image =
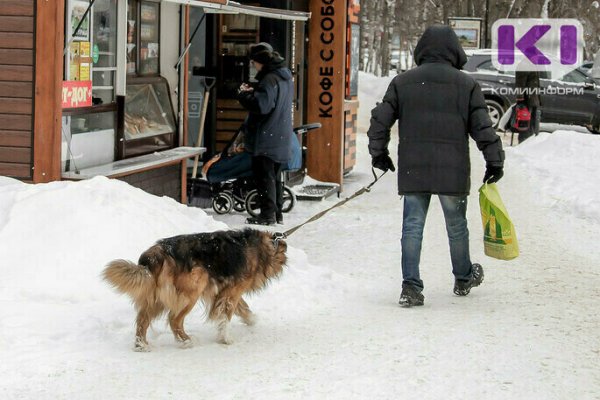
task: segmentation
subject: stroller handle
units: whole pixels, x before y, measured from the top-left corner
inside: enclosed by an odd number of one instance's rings
[[[321,128],[322,124],[318,122],[316,123],[312,123],[306,124],[293,128],[294,133],[297,134],[302,134],[311,130]]]

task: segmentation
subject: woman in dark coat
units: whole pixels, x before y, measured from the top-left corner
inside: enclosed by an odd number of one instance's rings
[[[540,74],[536,71],[523,71],[517,70],[515,74],[515,87],[523,90],[523,94],[517,96],[517,102],[521,102],[525,104],[530,112],[531,118],[529,128],[526,132],[519,132],[518,139],[519,143],[520,143],[535,134],[536,136],[539,132],[539,112],[541,105],[541,101],[539,92],[540,86]]]
[[[249,113],[245,124],[246,128],[245,137],[245,150],[252,154],[252,169],[258,192],[261,211],[259,217],[251,217],[247,219],[247,223],[265,225],[284,222],[281,211],[282,205],[282,190],[281,171],[282,165],[290,161],[293,135],[292,118],[292,103],[294,92],[291,72],[285,65],[285,60],[267,43],[262,42],[250,47],[249,58],[258,72],[256,76],[257,84],[253,87],[247,84],[241,84],[238,99],[241,104]]]

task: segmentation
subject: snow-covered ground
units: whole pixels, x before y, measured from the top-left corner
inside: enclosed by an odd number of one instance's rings
[[[439,204],[433,200],[425,233],[421,271],[425,284],[425,306],[408,310],[396,306],[401,286],[400,245],[402,201],[396,195],[394,174],[386,174],[372,189],[289,236],[289,268],[266,290],[248,299],[260,322],[251,328],[235,320],[231,329],[236,343],[226,346],[216,343],[216,328],[204,322],[203,310],[199,305],[186,320],[187,331],[194,336],[195,348],[179,349],[163,319],[149,331],[152,353],[133,353],[134,313],[128,299],[115,293],[98,276],[106,263],[115,258],[135,259],[158,238],[183,233],[242,227],[245,215],[234,213],[216,217],[212,211],[189,208],[165,198],[153,197],[120,181],[97,178],[88,181],[30,185],[0,176],[0,399],[8,399],[428,399],[600,399],[600,223],[599,186],[600,136],[565,130],[542,134],[517,147],[507,149],[505,175],[498,187],[516,226],[522,255],[509,263],[484,257],[476,192],[484,170],[481,154],[472,146],[473,184],[469,213],[472,258],[485,266],[486,281],[466,298],[454,297],[446,234]],[[383,93],[390,79],[361,74],[357,166],[344,182],[343,198],[349,196],[372,180],[366,144],[369,111]],[[279,228],[284,231],[337,202],[336,197],[319,202],[300,201]]]

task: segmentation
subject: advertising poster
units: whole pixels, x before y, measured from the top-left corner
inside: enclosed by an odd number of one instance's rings
[[[92,105],[92,82],[88,80],[89,81],[63,81],[62,94],[62,108],[71,108],[88,107]]]
[[[85,1],[75,0],[70,1],[70,17],[69,36],[72,36],[83,17],[89,5],[89,3]],[[74,36],[75,40],[89,41],[90,23],[90,17],[91,13],[88,13],[78,32]]]
[[[80,42],[79,59],[80,57],[79,64],[79,80],[83,81],[87,81],[91,79],[90,75],[91,73],[91,46],[90,42],[84,41]]]
[[[67,69],[68,74],[67,79],[75,81],[80,79],[79,78],[80,54],[80,42],[72,42],[70,45],[68,63],[68,71]]]

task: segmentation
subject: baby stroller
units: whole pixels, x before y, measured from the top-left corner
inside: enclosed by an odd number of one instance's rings
[[[251,166],[251,155],[243,150],[243,140],[240,129],[224,150],[206,163],[202,170],[207,182],[209,183],[212,197],[212,209],[219,214],[225,214],[234,210],[240,212],[246,211],[256,218],[260,213],[260,209],[257,190],[255,188]],[[283,204],[282,211],[286,213],[292,210],[296,203],[296,197],[293,191],[285,184],[287,176],[292,172],[304,172],[305,148],[295,139],[293,147],[293,156],[291,161],[283,167],[284,180],[283,193]],[[302,125],[293,129],[296,137],[314,129],[321,127],[320,123]],[[304,135],[301,140],[304,142]]]

